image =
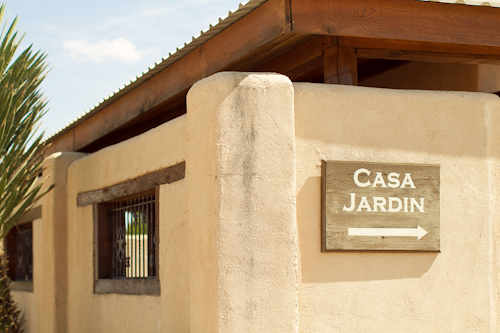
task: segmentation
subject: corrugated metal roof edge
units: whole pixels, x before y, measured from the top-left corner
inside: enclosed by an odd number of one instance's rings
[[[68,124],[48,137],[45,141],[50,142],[66,133],[88,118],[92,116],[140,85],[187,54],[213,37],[267,1],[268,0],[250,0],[244,5],[240,3],[238,10],[234,12],[229,11],[227,18],[219,18],[219,22],[215,25],[210,25],[209,29],[200,32],[200,35],[192,38],[191,42],[186,42],[183,47],[177,49],[166,58],[164,58],[146,71],[117,90],[112,94],[106,97],[97,104]]]

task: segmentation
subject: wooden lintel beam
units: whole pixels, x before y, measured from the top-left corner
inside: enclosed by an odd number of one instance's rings
[[[357,60],[356,50],[354,48],[344,47],[333,47],[325,49],[323,53],[324,69],[324,83],[331,84],[358,85]]]
[[[500,8],[408,0],[351,0],[347,1],[331,0],[316,1],[304,0],[291,0],[293,23],[292,30],[297,33],[304,33],[328,35],[372,38],[439,43],[450,43],[477,46],[496,47],[500,46]]]
[[[185,162],[181,162],[177,164],[163,169],[152,172],[134,179],[100,189],[79,193],[77,196],[77,206],[82,206],[104,202],[122,198],[146,191],[155,189],[156,185],[168,184],[183,179],[185,176]]]

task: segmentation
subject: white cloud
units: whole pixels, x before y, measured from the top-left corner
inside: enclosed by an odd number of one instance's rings
[[[84,39],[67,40],[63,41],[63,48],[69,51],[69,54],[72,59],[78,61],[88,61],[102,63],[108,61],[121,61],[129,63],[133,63],[138,61],[141,59],[142,55],[136,48],[134,44],[125,38],[118,38],[113,40],[109,40],[105,39],[95,43],[90,42]]]

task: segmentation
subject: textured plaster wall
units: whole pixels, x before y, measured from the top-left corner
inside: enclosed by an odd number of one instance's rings
[[[500,101],[497,96],[477,93],[412,91],[297,83],[295,87],[295,120],[297,175],[297,219],[300,245],[299,326],[301,332],[498,332],[499,236],[499,205]],[[320,246],[320,181],[321,159],[334,160],[403,163],[428,163],[441,165],[441,253],[320,253]]]
[[[161,296],[144,295],[93,294],[93,261],[92,257],[93,213],[92,205],[76,207],[77,193],[101,188],[135,178],[149,172],[173,165],[186,160],[186,116],[182,116],[139,136],[87,156],[71,164],[68,173],[68,194],[67,198],[68,214],[68,256],[68,332],[158,332],[162,331],[183,332],[189,331],[189,267],[187,258],[189,251],[186,181],[182,180],[174,183],[160,186],[160,213],[159,217],[160,229],[160,274]]]
[[[188,162],[187,160],[191,249],[191,332],[296,332],[298,328],[297,289],[297,238],[295,202],[295,159],[293,97],[293,85],[287,77],[275,74],[237,73],[220,73],[203,80],[193,86],[187,96],[188,135]]]
[[[264,73],[218,73],[195,84],[187,95],[187,114],[129,140],[83,157],[79,154],[54,154],[46,162],[47,171],[58,186],[43,200],[42,219],[34,222],[34,293],[15,292],[23,308],[28,310],[28,332],[434,332],[498,332],[499,238],[500,120],[500,100],[493,94],[397,90],[303,83],[294,84],[283,75]],[[321,253],[320,239],[321,213],[321,159],[394,163],[441,164],[441,253]],[[145,296],[93,293],[93,206],[76,207],[76,194],[116,184],[186,160],[186,179],[160,186],[160,268],[161,296]],[[463,69],[477,79],[476,72]]]
[[[67,306],[66,299],[67,291],[67,239],[66,235],[67,229],[67,209],[66,205],[67,171],[69,164],[84,155],[77,153],[55,153],[48,157],[44,163],[44,177],[48,177],[43,187],[55,185],[53,189],[41,199],[42,213],[42,218],[33,222],[33,292],[15,292],[14,296],[24,314],[27,321],[25,328],[27,332],[67,332],[66,314]]]

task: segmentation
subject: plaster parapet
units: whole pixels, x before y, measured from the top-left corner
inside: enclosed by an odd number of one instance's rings
[[[498,259],[500,255],[500,222],[500,213],[500,147],[500,100],[496,97],[491,96],[485,104],[485,115],[484,119],[487,133],[487,159],[489,178],[488,177],[489,203],[489,210],[490,222],[488,225],[488,243],[489,247],[488,252],[488,280],[490,300],[490,326],[492,332],[498,330],[500,319],[499,302],[500,288],[500,267]]]
[[[188,138],[188,156],[187,171],[191,244],[191,331],[243,332],[293,332],[298,330],[297,232],[295,198],[295,149],[293,85],[287,77],[278,74],[226,73],[214,74],[192,86],[187,96]]]
[[[35,276],[34,281],[35,298],[38,305],[37,309],[40,313],[36,316],[38,320],[39,330],[45,332],[67,332],[67,294],[68,290],[67,269],[68,265],[67,256],[68,229],[67,224],[67,177],[69,165],[74,161],[86,155],[82,153],[68,152],[58,152],[47,157],[43,164],[44,168],[43,176],[47,178],[44,184],[44,188],[55,184],[53,189],[42,198],[42,218],[41,231],[43,242],[38,244],[43,248],[33,248],[35,260],[34,266],[41,263],[42,271],[37,269],[36,273],[41,273],[41,276]]]
[[[297,206],[300,252],[299,314],[300,331],[309,332],[348,331],[395,332],[424,331],[479,332],[498,332],[498,295],[499,267],[498,262],[499,222],[500,128],[500,101],[496,95],[480,93],[399,90],[302,83],[295,83],[295,92],[297,183]],[[340,161],[358,161],[405,164],[440,164],[440,253],[378,252],[319,252],[321,236],[321,159]]]

